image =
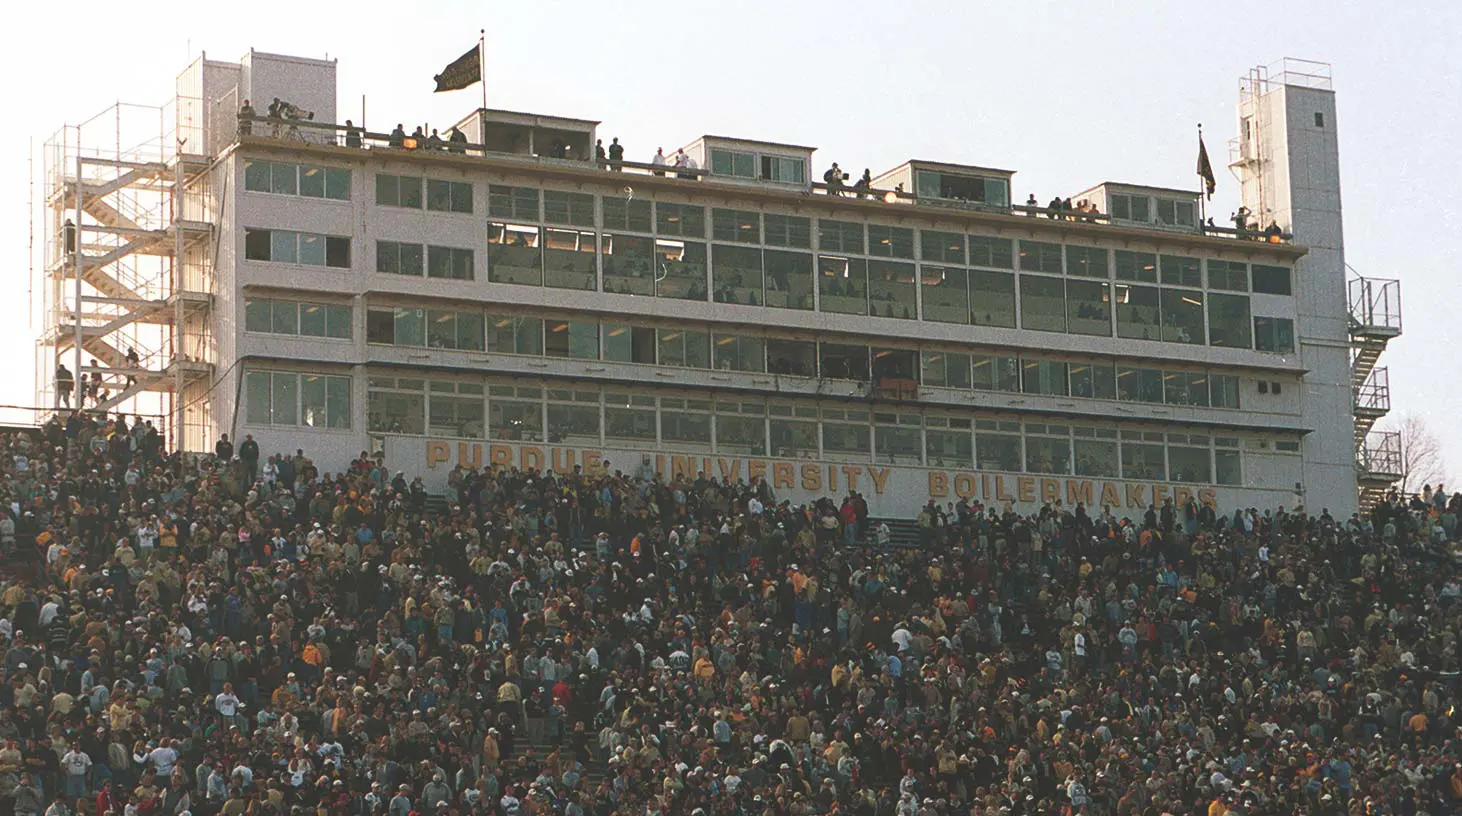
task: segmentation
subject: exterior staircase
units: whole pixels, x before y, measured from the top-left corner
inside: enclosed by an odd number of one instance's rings
[[[1375,423],[1390,411],[1389,371],[1377,364],[1389,341],[1401,334],[1401,306],[1399,281],[1367,278],[1355,274],[1348,282],[1348,301],[1354,428],[1357,457],[1357,484],[1361,511],[1366,512],[1387,493],[1404,472],[1405,453],[1398,431],[1375,431]]]

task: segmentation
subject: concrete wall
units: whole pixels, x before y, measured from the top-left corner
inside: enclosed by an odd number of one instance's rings
[[[1243,185],[1243,202],[1267,225],[1271,218],[1290,231],[1309,252],[1294,265],[1294,301],[1297,312],[1296,337],[1299,361],[1307,371],[1301,408],[1305,423],[1316,430],[1304,440],[1304,481],[1307,507],[1316,510],[1327,506],[1337,516],[1349,515],[1357,506],[1354,433],[1348,331],[1335,95],[1332,91],[1278,85],[1262,95],[1240,104],[1241,124],[1247,116],[1254,124],[1261,171]]]
[[[314,121],[324,123],[337,123],[336,112],[336,62],[271,54],[251,50],[241,61],[242,75],[240,86],[244,97],[251,99],[257,111],[262,115],[274,96],[314,113]]]

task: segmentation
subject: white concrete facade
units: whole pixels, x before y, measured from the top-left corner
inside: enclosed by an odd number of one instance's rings
[[[634,471],[645,458],[660,472],[767,478],[782,497],[800,500],[847,490],[853,473],[876,515],[908,516],[926,501],[971,498],[1029,509],[1050,498],[1111,505],[1120,513],[1138,515],[1147,504],[1193,496],[1222,509],[1303,505],[1344,517],[1356,506],[1337,177],[1334,172],[1333,94],[1265,100],[1289,129],[1261,132],[1274,151],[1301,151],[1264,191],[1266,207],[1296,238],[1295,244],[1231,240],[1191,232],[1034,218],[1005,212],[812,195],[811,188],[792,185],[609,173],[593,165],[510,155],[465,156],[374,147],[365,150],[255,136],[229,146],[215,168],[219,229],[212,325],[219,377],[206,406],[216,433],[252,434],[266,453],[306,449],[326,472],[342,468],[364,451],[383,452],[390,466],[441,490],[452,465],[596,466]],[[637,229],[609,223],[628,179],[640,201],[705,208],[706,227],[700,237],[675,239],[705,246],[707,289],[717,286],[713,248],[736,242],[718,238],[711,223],[718,208],[808,224],[806,244],[756,243],[764,251],[806,255],[812,266],[810,310],[618,293],[605,283],[613,238],[661,239],[660,224]],[[1120,254],[1289,269],[1293,295],[1241,289],[1248,315],[1293,322],[1293,352],[1203,342],[1123,337],[1122,307],[1160,289],[1159,278],[1122,278]],[[593,290],[495,282],[490,223],[512,219],[494,212],[493,191],[507,187],[591,197],[591,218],[568,228],[593,237]],[[908,256],[881,256],[871,244],[858,260],[907,265],[914,319],[841,313],[825,308],[821,260],[846,253],[825,243],[824,221],[910,231]],[[279,95],[333,122],[334,64],[250,54],[241,67],[199,62],[203,77],[189,83],[215,97],[233,76],[259,101]],[[819,368],[812,376],[666,362],[663,342],[675,332],[705,333],[710,359],[720,341],[812,342]],[[1010,326],[930,319],[931,275],[944,267],[1009,276],[1013,288]],[[1106,335],[1036,330],[1027,325],[1026,278],[1101,286]],[[917,396],[890,398],[873,378],[827,376],[823,350],[828,343],[866,348],[875,369],[880,353],[909,353],[920,363]],[[420,311],[417,320],[480,320],[489,336],[461,349],[378,339],[381,315]],[[469,279],[380,273],[382,241],[472,251]],[[470,213],[378,204],[381,175],[471,185]],[[493,347],[493,319],[542,320],[540,340],[593,325],[594,356]],[[349,262],[339,266],[250,257],[250,231],[269,235],[302,234],[302,240],[348,239]],[[744,403],[765,406],[761,447],[730,447],[712,430],[705,444],[671,436],[682,409],[717,429]],[[340,173],[349,180],[349,194],[338,199],[257,189],[260,163]],[[1003,266],[932,258],[921,244],[926,233],[1008,243],[1015,255]],[[1026,268],[1021,253],[1037,244],[1101,254],[1112,267],[1093,277]],[[650,399],[651,439],[632,439],[609,428],[623,395]],[[774,439],[782,407],[821,425],[821,447],[791,449]],[[594,394],[597,430],[591,439],[554,425],[555,412],[570,405],[568,393]],[[286,329],[306,310],[336,308],[350,328],[327,336]],[[620,328],[653,336],[653,360],[614,356],[609,337]],[[834,449],[828,424],[846,425],[845,409],[863,417],[865,452]],[[968,356],[963,384],[929,380],[930,355]],[[1205,315],[1215,299],[1237,294],[1204,278],[1179,285]],[[542,424],[535,431],[506,426],[498,402],[522,407],[535,399]],[[974,386],[984,359],[994,368],[1013,358],[1017,388]],[[1078,395],[1075,377],[1085,367],[1118,383],[1109,394]],[[1117,395],[1128,378],[1162,375],[1156,400]],[[1202,380],[1203,396],[1174,397],[1168,379]],[[1301,118],[1323,111],[1327,129],[1302,139]],[[1139,463],[1156,449],[1157,478],[1128,461],[1129,447]],[[545,213],[529,222],[544,241],[556,222]],[[259,314],[276,306],[285,317],[261,331]],[[1060,371],[1060,386],[1030,386],[1048,371]],[[948,454],[935,452],[935,439],[962,435]],[[460,412],[469,418],[438,418],[438,400]],[[1014,437],[1014,457],[985,454]],[[1233,398],[1218,399],[1218,383],[1232,384]],[[470,388],[448,399],[437,386]],[[1067,450],[1039,461],[1033,450]],[[1074,299],[1062,308],[1075,326]],[[395,411],[421,417],[402,424]],[[267,398],[251,390],[270,382]]]

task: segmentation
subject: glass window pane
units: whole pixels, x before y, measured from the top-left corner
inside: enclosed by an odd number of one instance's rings
[[[486,408],[482,395],[461,395],[435,392],[430,395],[428,406],[428,429],[431,434],[452,437],[483,439],[486,433]]]
[[[962,265],[966,263],[965,250],[965,238],[962,234],[924,230],[920,232],[921,240],[922,260],[933,263],[942,263]]]
[[[489,185],[489,214],[496,217],[535,221],[539,220],[539,193],[538,189],[498,185]]]
[[[914,234],[912,229],[907,228],[870,224],[868,228],[868,254],[873,256],[903,258],[914,258]]]
[[[330,168],[326,170],[325,187],[325,196],[330,199],[346,201],[351,198],[351,171],[343,169]]]
[[[1021,437],[1017,434],[1006,434],[976,431],[976,453],[978,457],[978,467],[983,470],[1017,472],[1022,471],[1022,456]]]
[[[348,429],[352,427],[352,380],[348,377],[326,377],[327,400],[326,411],[326,427],[333,429]]]
[[[605,433],[606,439],[617,440],[653,442],[657,439],[656,414],[653,409],[640,409],[621,404],[609,405],[607,396],[604,415]]]
[[[424,309],[398,307],[393,310],[395,345],[412,346],[425,346],[425,337],[426,321]]]
[[[559,191],[544,191],[543,200],[544,220],[553,223],[592,227],[594,223],[593,195],[584,193],[574,193]]]
[[[1116,304],[1117,337],[1152,340],[1160,339],[1161,333],[1159,302],[1159,291],[1157,287],[1118,284],[1114,286]]]
[[[818,219],[819,246],[822,251],[832,253],[841,253],[864,254],[865,229],[863,223]]]
[[[1208,311],[1209,323],[1209,343],[1213,346],[1244,348],[1252,348],[1250,303],[1249,296],[1211,293],[1209,297]]]
[[[711,441],[711,417],[709,413],[673,410],[662,410],[660,416],[662,440],[666,443],[699,449],[709,449]]]
[[[1073,363],[1070,367],[1071,396],[1098,399],[1116,399],[1116,391],[1115,366],[1108,364]]]
[[[601,246],[604,279],[603,290],[609,293],[649,295],[654,293],[655,239],[644,237],[605,234]]]
[[[744,455],[764,455],[766,448],[766,437],[765,418],[761,416],[744,416],[718,413],[715,420],[716,451],[722,453],[732,453]]]
[[[271,178],[272,172],[271,164],[265,161],[246,159],[244,166],[244,172],[245,178],[244,182],[245,190],[257,192],[272,192],[272,182]]]
[[[305,165],[299,167],[299,195],[308,197],[325,198],[325,169],[320,167]]]
[[[813,258],[811,254],[779,250],[765,250],[764,257],[766,266],[765,287],[765,305],[777,308],[810,310],[814,307],[813,288]]]
[[[937,467],[973,467],[973,439],[969,430],[942,430],[930,428],[925,430],[926,449],[926,464]]]
[[[653,224],[650,201],[645,199],[628,199],[621,197],[606,197],[602,198],[604,225],[606,229],[624,230],[651,233]]]
[[[880,261],[870,261],[868,265],[869,285],[870,315],[901,319],[917,319],[917,296],[914,264]]]
[[[1212,407],[1219,408],[1238,409],[1240,405],[1238,377],[1231,375],[1209,374],[1209,383],[1210,403]]]
[[[892,427],[879,425],[875,429],[874,446],[875,450],[875,461],[896,464],[921,464],[923,448],[922,431],[917,427]]]
[[[324,256],[324,265],[333,268],[347,268],[351,267],[350,252],[350,239],[345,237],[326,236],[324,240],[325,251]]]
[[[245,232],[245,260],[268,261],[272,260],[272,231],[264,229],[247,228]]]
[[[664,202],[656,202],[656,230],[660,235],[699,238],[705,237],[705,209],[699,206]]]
[[[300,375],[300,424],[309,427],[325,428],[327,424],[326,415],[327,399],[326,377],[319,375]]]
[[[921,273],[924,319],[930,321],[969,324],[971,315],[969,305],[968,279],[966,270],[961,268],[930,266],[922,266]]]
[[[1062,332],[1066,331],[1065,281],[1060,278],[1037,276],[1022,274],[1020,278],[1021,292],[1021,328],[1028,330]]]
[[[276,300],[271,302],[271,332],[281,334],[298,334],[298,304],[294,301]]]
[[[1063,475],[1071,473],[1071,455],[1070,440],[1063,438],[1057,438],[1037,436],[1026,436],[1025,443],[1026,471],[1034,473]]]
[[[794,376],[813,377],[817,376],[817,344],[811,341],[804,341],[781,339],[768,339],[765,344],[766,350],[767,372]]]
[[[657,297],[703,301],[707,299],[706,245],[702,243],[660,240],[656,242],[655,258],[658,268],[655,273],[655,293]]]
[[[984,390],[1008,392],[1020,392],[1021,370],[1018,357],[997,357],[977,355],[972,357],[972,387],[977,390]]]
[[[298,244],[299,238],[298,234],[290,231],[275,230],[270,232],[271,238],[270,253],[268,259],[275,262],[294,263],[298,262]]]
[[[970,265],[1004,269],[1014,269],[1014,257],[1012,241],[1007,238],[971,235],[968,239],[969,253],[969,261]]]
[[[1068,396],[1069,381],[1066,362],[1036,360],[1023,361],[1022,390],[1026,393],[1057,396]]]
[[[715,369],[760,372],[767,371],[764,342],[760,337],[716,334],[714,340]]]
[[[1201,263],[1199,259],[1190,257],[1162,255],[1161,260],[1161,273],[1162,283],[1172,285],[1188,287],[1202,287]]]
[[[1202,484],[1212,483],[1210,461],[1210,450],[1205,448],[1170,445],[1168,449],[1168,457],[1172,481]]]
[[[768,245],[798,248],[811,248],[811,220],[805,217],[768,213],[763,216],[765,236],[764,241]]]
[[[245,381],[246,403],[245,410],[246,422],[255,425],[269,425],[272,421],[271,413],[272,393],[271,373],[266,371],[251,371],[246,373]]]
[[[1117,372],[1117,398],[1121,400],[1154,403],[1162,403],[1164,399],[1161,371],[1155,369],[1118,367]]]
[[[1207,263],[1208,271],[1208,285],[1210,289],[1217,289],[1241,292],[1247,292],[1249,288],[1248,283],[1248,266],[1245,262],[1214,260],[1210,259]]]
[[[1085,277],[1105,278],[1109,277],[1108,256],[1108,250],[1099,248],[1078,246],[1066,246],[1066,270],[1069,275]]]
[[[1121,454],[1122,478],[1150,480],[1162,480],[1166,478],[1166,471],[1163,445],[1138,443],[1124,440],[1121,444]]]
[[[271,168],[271,186],[272,192],[280,194],[294,195],[298,193],[297,183],[298,165],[283,163],[272,163]]]
[[[598,444],[600,440],[600,408],[598,404],[557,404],[551,403],[547,406],[548,420],[548,438],[550,442],[574,444]]]
[[[304,336],[317,337],[327,337],[326,313],[327,308],[324,304],[306,303],[300,303],[298,309],[299,333]]]
[[[760,215],[756,212],[717,208],[712,210],[712,235],[715,240],[722,241],[756,244],[761,243],[760,224]]]
[[[298,425],[299,375],[275,372],[272,378],[272,425]]]
[[[1252,268],[1252,278],[1253,292],[1258,293],[1281,295],[1292,295],[1291,273],[1290,268],[1255,264]]]
[[[249,298],[245,300],[245,330],[252,332],[262,332],[267,333],[272,331],[272,301],[267,299]]]
[[[819,287],[820,309],[825,312],[845,314],[865,315],[869,314],[867,271],[867,263],[863,259],[826,256],[819,256]]]
[[[543,281],[540,228],[535,226],[498,223],[489,223],[488,248],[488,266],[489,280],[493,282],[541,286]]]
[[[1292,353],[1294,349],[1294,335],[1293,320],[1288,318],[1262,317],[1253,317],[1255,348],[1261,351],[1283,353]]]
[[[1221,485],[1239,485],[1243,483],[1239,450],[1224,450],[1220,449],[1214,451],[1215,459],[1215,483]]]
[[[925,385],[964,389],[971,388],[971,363],[970,356],[966,354],[939,351],[941,352],[924,352],[921,357],[922,376],[921,380]]]
[[[1100,477],[1119,477],[1118,456],[1118,442],[1112,441],[1078,438],[1074,439],[1074,456],[1075,474],[1079,476]]]
[[[326,327],[326,336],[331,338],[344,339],[351,339],[353,332],[351,308],[347,306],[329,305],[325,307]]]
[[[1062,256],[1062,248],[1059,244],[1022,240],[1020,244],[1020,270],[1025,271],[1043,272],[1055,274],[1063,273]]]
[[[1164,289],[1161,292],[1162,330],[1160,335],[1163,341],[1191,344],[1203,344],[1205,340],[1205,320],[1203,304],[1203,292],[1196,290]]]
[[[544,441],[542,405],[537,402],[510,400],[493,398],[489,402],[489,431],[492,439],[515,441]]]
[[[716,244],[712,249],[713,300],[720,303],[730,303],[755,306],[764,304],[764,286],[761,248]]]
[[[1075,280],[1067,280],[1066,285],[1067,309],[1067,330],[1072,333],[1099,336],[1110,336],[1112,332],[1111,321],[1109,284],[1097,281]]]
[[[871,438],[870,429],[867,424],[849,424],[838,422],[824,422],[822,426],[824,453],[828,455],[849,454],[861,454],[866,455],[871,452]]]
[[[1011,273],[976,270],[970,270],[969,277],[971,321],[974,325],[1009,328],[1015,328],[1015,276]]]
[[[865,381],[869,380],[869,349],[866,345],[841,344],[824,342],[819,344],[819,377],[835,379]]]
[[[816,458],[819,454],[818,423],[813,422],[774,418],[769,419],[771,456],[785,458]]]
[[[543,256],[545,286],[586,291],[597,290],[596,247],[595,233],[591,232],[548,228],[544,230],[546,244]]]
[[[1157,262],[1156,256],[1152,253],[1117,250],[1114,255],[1115,264],[1115,276],[1119,280],[1153,283],[1158,281]]]

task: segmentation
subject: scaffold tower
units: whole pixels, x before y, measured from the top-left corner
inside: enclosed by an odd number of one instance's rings
[[[37,405],[46,413],[67,406],[152,419],[171,445],[195,450],[206,443],[208,391],[213,380],[214,349],[209,325],[216,231],[215,204],[202,126],[190,120],[195,107],[179,100],[160,107],[119,103],[81,124],[63,126],[45,143],[42,287],[44,326],[36,346]],[[71,374],[69,394],[58,393],[60,365]]]

